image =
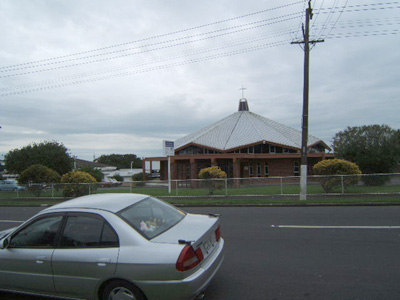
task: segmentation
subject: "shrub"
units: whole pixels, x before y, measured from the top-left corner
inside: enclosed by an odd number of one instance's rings
[[[101,182],[104,176],[102,172],[98,169],[96,169],[92,167],[84,167],[79,170],[88,173],[93,176],[96,180],[97,182]]]
[[[60,175],[55,171],[43,165],[36,164],[29,167],[21,173],[17,181],[22,184],[29,184],[28,189],[31,192],[36,196],[39,197],[42,192],[47,186],[46,184],[53,183],[58,183],[60,180]]]
[[[341,186],[342,182],[341,176],[328,176],[331,175],[357,175],[355,176],[345,176],[343,179],[343,184],[345,188],[349,186],[357,184],[360,178],[361,172],[357,164],[351,162],[346,160],[340,159],[330,159],[328,160],[324,160],[314,165],[313,170],[316,175],[327,175],[320,179],[321,185],[325,192],[329,193],[333,191],[337,187]]]
[[[139,186],[144,186],[144,180],[149,180],[148,179],[150,178],[150,174],[145,173],[146,177],[145,179],[144,179],[142,171],[141,173],[134,174],[132,177],[132,181],[134,181],[137,183],[134,185]]]
[[[210,167],[202,169],[201,169],[198,175],[199,179],[206,179],[203,183],[203,185],[209,189],[209,194],[211,195],[213,194],[215,189],[221,189],[223,186],[223,182],[219,180],[212,180],[215,179],[220,179],[227,178],[227,175],[220,167],[216,166],[212,166],[214,167]]]
[[[63,175],[60,182],[66,184],[63,189],[63,195],[66,197],[76,197],[89,194],[90,191],[96,190],[96,180],[93,176],[86,172],[80,171],[73,171]]]
[[[124,181],[123,177],[119,175],[116,175],[112,177],[114,179],[118,181],[119,182],[123,182]]]
[[[381,186],[385,184],[386,182],[390,180],[390,177],[388,176],[376,175],[371,175],[367,174],[363,176],[362,180],[366,186]]]

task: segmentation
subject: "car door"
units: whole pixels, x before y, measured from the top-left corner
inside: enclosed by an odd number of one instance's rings
[[[53,295],[55,291],[53,282],[51,260],[54,250],[55,241],[62,221],[63,215],[59,214],[51,214],[38,217],[27,224],[10,236],[8,246],[0,251],[0,288],[29,292],[48,294]]]
[[[119,241],[116,233],[105,219],[96,214],[86,213],[70,213],[67,216],[64,228],[60,238],[59,244],[54,252],[52,261],[55,287],[60,296],[71,297],[92,298],[100,282],[105,278],[109,278],[115,273],[119,250]]]

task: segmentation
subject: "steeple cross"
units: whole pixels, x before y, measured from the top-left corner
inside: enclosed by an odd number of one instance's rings
[[[244,90],[248,89],[246,88],[244,88],[242,84],[242,88],[238,89],[242,91],[242,98],[244,98]]]

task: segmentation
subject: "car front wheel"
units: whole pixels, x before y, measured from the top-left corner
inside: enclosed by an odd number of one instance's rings
[[[102,300],[146,300],[146,298],[143,294],[136,286],[131,283],[125,281],[119,280],[110,283],[106,286],[103,292],[102,296]]]

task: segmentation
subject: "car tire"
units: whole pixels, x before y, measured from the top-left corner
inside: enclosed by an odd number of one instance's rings
[[[133,284],[129,282],[121,280],[115,280],[106,285],[106,286],[103,291],[101,299],[104,300],[114,300],[123,299],[142,300],[146,300],[146,298],[140,290]]]

